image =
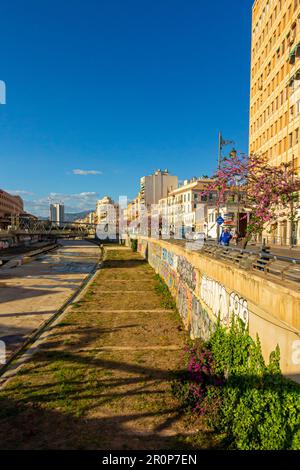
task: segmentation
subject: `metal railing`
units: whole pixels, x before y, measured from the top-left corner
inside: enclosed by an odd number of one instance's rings
[[[298,240],[296,236],[287,237],[277,236],[273,236],[269,235],[271,236],[264,236],[261,238],[262,242],[266,245],[272,245],[280,247],[289,247],[296,246],[298,242]]]
[[[77,222],[46,221],[41,219],[29,218],[19,218],[21,219],[12,220],[4,227],[0,231],[0,236],[2,237],[10,235],[15,235],[24,234],[33,235],[37,234],[44,235],[54,235],[77,234],[83,235],[91,230],[95,231],[97,225],[93,223]]]
[[[300,282],[300,258],[278,255],[271,252],[269,248],[262,247],[257,249],[244,249],[232,246],[221,246],[214,242],[208,242],[204,244],[201,252],[234,264],[243,269],[258,271],[272,277],[278,277],[283,280],[287,280],[296,282]]]

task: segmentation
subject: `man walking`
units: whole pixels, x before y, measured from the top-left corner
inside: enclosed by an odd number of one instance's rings
[[[221,235],[219,240],[219,244],[223,246],[229,246],[230,241],[232,238],[232,236],[228,228],[225,228]]]

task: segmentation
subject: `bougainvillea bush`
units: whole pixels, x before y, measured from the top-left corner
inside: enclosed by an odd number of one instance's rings
[[[187,369],[172,385],[174,395],[180,400],[183,407],[188,411],[197,413],[201,415],[207,413],[209,405],[207,399],[209,388],[218,387],[223,384],[224,380],[222,374],[216,375],[215,364],[211,350],[202,341],[197,341],[192,345],[185,348],[185,361]]]
[[[267,450],[300,449],[300,386],[282,376],[279,363],[280,355],[278,346],[271,354],[267,365],[263,358],[258,337],[255,342],[248,334],[244,325],[239,321],[232,321],[231,329],[227,330],[219,324],[208,343],[199,342],[187,349],[187,370],[173,385],[173,392],[180,400],[186,411],[206,417],[208,424],[216,431],[225,436],[225,445],[229,448],[245,450]]]

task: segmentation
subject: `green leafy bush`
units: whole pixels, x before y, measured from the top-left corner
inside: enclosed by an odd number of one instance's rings
[[[133,252],[136,252],[137,251],[137,247],[138,243],[137,239],[132,239],[130,240],[131,244],[131,248]]]
[[[268,365],[264,360],[259,339],[252,339],[241,321],[233,321],[229,331],[218,324],[208,343],[202,345],[205,356],[210,350],[212,369],[217,376],[225,379],[216,386],[212,377],[199,398],[199,405],[193,408],[194,412],[204,411],[209,423],[213,429],[226,435],[227,447],[244,450],[267,450],[300,449],[300,389],[299,385],[283,377],[280,370],[280,352],[278,347],[271,353]],[[186,376],[183,389],[184,393],[181,398],[191,401],[188,379],[192,385],[195,378]],[[201,368],[201,353],[196,358]],[[190,357],[195,359],[195,354],[190,350]]]

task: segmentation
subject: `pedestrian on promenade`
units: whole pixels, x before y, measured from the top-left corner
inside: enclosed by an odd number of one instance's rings
[[[239,244],[239,240],[240,242],[241,237],[239,233],[239,232],[236,231],[233,236],[232,239],[235,240],[235,243],[237,247]]]
[[[219,244],[223,246],[229,246],[230,241],[232,238],[232,236],[228,228],[225,228],[221,235],[219,239]]]

